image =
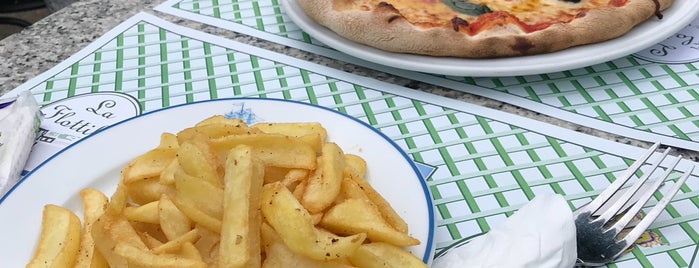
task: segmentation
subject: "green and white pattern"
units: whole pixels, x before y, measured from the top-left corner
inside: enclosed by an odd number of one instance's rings
[[[623,58],[584,68],[561,72],[527,76],[478,78],[472,77],[447,77],[411,72],[378,65],[380,70],[425,82],[492,98],[524,107],[562,119],[626,136],[652,141],[663,140],[673,145],[688,148],[699,148],[699,97],[697,73],[698,62],[684,62],[680,64],[665,64],[653,63],[631,55]],[[277,0],[169,0],[158,6],[157,10],[266,39],[275,42],[376,69],[377,65],[337,52],[318,42],[299,29],[284,13]],[[695,35],[699,33],[699,29],[693,28]]]
[[[644,150],[561,129],[521,117],[357,76],[171,24],[153,16],[142,13],[128,20],[54,68],[17,88],[14,92],[29,89],[43,105],[78,94],[93,92],[124,92],[136,98],[145,112],[183,103],[237,96],[290,99],[325,106],[356,117],[379,129],[398,144],[416,161],[437,168],[427,182],[434,199],[436,218],[435,242],[438,250],[457,239],[489,230],[539,193],[558,193],[564,195],[573,208],[590,200]],[[695,171],[681,191],[652,227],[662,238],[663,244],[636,248],[610,267],[687,267],[699,239],[699,171]],[[684,161],[680,165],[685,168],[696,163]]]

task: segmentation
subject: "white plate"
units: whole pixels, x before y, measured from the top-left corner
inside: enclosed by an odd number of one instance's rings
[[[434,222],[431,196],[413,161],[393,142],[383,134],[359,120],[329,109],[304,103],[282,100],[241,98],[236,99],[223,99],[176,106],[160,110],[127,120],[86,138],[59,153],[28,175],[0,201],[0,259],[3,267],[23,267],[31,257],[40,231],[42,208],[45,204],[55,204],[67,207],[82,216],[82,209],[78,192],[85,187],[95,187],[110,195],[116,187],[120,170],[130,159],[158,145],[161,132],[174,133],[214,114],[237,113],[256,121],[283,122],[318,121],[328,130],[328,139],[337,143],[345,152],[361,155],[368,163],[368,178],[372,184],[408,223],[411,235],[422,241],[421,245],[408,248],[427,263],[431,260]]]
[[[337,50],[364,60],[397,68],[436,74],[459,76],[508,76],[537,74],[562,71],[591,65],[619,58],[639,51],[662,41],[689,25],[691,21],[699,15],[699,0],[678,0],[668,9],[662,12],[664,16],[661,21],[654,17],[632,29],[629,33],[618,38],[599,43],[579,46],[552,53],[528,56],[491,59],[470,59],[447,57],[436,57],[388,52],[351,41],[340,36],[310,19],[294,0],[280,0],[286,14],[303,30],[321,42]]]

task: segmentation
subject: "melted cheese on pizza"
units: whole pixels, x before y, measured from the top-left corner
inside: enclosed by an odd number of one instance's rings
[[[575,14],[583,10],[601,7],[610,5],[610,0],[584,0],[577,3],[568,2],[561,0],[468,0],[469,2],[484,4],[494,11],[505,11],[515,16],[524,22],[536,22],[544,17],[548,20],[554,20],[562,14],[570,15]]]
[[[587,10],[602,7],[623,5],[627,0],[581,0],[577,3],[560,0],[464,0],[476,4],[481,4],[486,6],[493,12],[482,15],[469,15],[456,10],[439,0],[346,0],[352,2],[343,7],[334,6],[337,9],[348,9],[370,10],[376,8],[380,3],[384,2],[389,4],[399,11],[401,15],[414,25],[426,27],[443,26],[451,27],[454,23],[453,19],[457,17],[471,24],[475,23],[477,25],[490,23],[495,18],[505,21],[518,23],[531,30],[544,28],[554,23],[567,22],[584,14]],[[479,23],[478,18],[483,16],[490,17],[487,22],[484,18]],[[471,25],[471,32],[477,32]]]

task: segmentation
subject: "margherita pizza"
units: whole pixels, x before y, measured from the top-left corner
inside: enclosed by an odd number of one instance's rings
[[[478,58],[505,57],[548,53],[576,46],[609,40],[625,34],[638,24],[654,16],[661,18],[661,11],[669,7],[675,0],[296,0],[310,18],[349,40],[392,52],[439,56]]]

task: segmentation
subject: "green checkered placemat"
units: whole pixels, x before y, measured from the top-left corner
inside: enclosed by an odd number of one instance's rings
[[[653,63],[631,56],[588,67],[557,73],[516,77],[476,78],[449,78],[466,83],[487,87],[558,108],[562,111],[572,112],[589,117],[667,136],[699,142],[699,80],[697,76],[699,65],[695,62],[691,63],[670,65]]]
[[[429,83],[488,97],[531,109],[548,115],[610,132],[643,140],[669,140],[673,145],[693,149],[699,148],[699,97],[696,58],[673,64],[652,63],[633,55],[584,68],[561,72],[527,76],[478,78],[472,77],[448,77],[410,72],[372,64],[337,52],[320,43],[301,30],[285,15],[277,0],[168,0],[158,6],[157,10],[240,32],[327,56],[362,65]],[[689,50],[696,51],[696,40],[679,40]],[[699,34],[697,27],[688,27],[684,39]],[[666,46],[648,49],[667,50]],[[658,54],[652,50],[645,54]]]
[[[565,196],[572,208],[587,202],[598,193],[643,150],[556,128],[536,121],[346,73],[171,24],[148,14],[141,13],[123,23],[56,67],[17,88],[16,91],[29,89],[41,103],[45,104],[83,93],[100,92],[123,92],[136,98],[144,113],[173,105],[212,99],[239,96],[296,100],[332,108],[365,121],[390,137],[417,162],[436,168],[426,180],[434,200],[436,215],[435,245],[438,250],[460,238],[487,231],[500,222],[538,194],[557,193]],[[636,247],[611,267],[687,267],[699,238],[699,171],[695,171],[675,199],[652,226],[652,230],[662,238],[647,245]],[[649,205],[653,204],[662,196],[659,192]],[[686,167],[697,163],[683,161],[682,166]]]

